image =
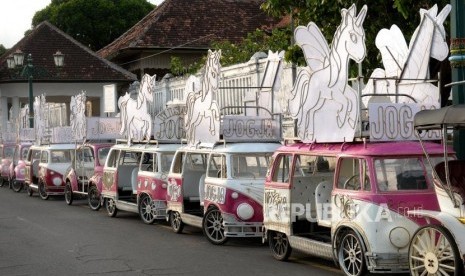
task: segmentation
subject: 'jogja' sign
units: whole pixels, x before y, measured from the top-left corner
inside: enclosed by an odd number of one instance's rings
[[[187,107],[184,105],[175,105],[173,106],[168,106],[158,114],[156,116],[153,122],[154,122],[153,129],[154,139],[162,141],[179,141],[185,138],[186,134],[184,127],[184,118],[187,113]]]
[[[254,117],[250,116],[232,115],[225,115],[221,124],[220,133],[222,134],[225,141],[245,141],[256,140],[275,141],[280,140],[280,129],[277,121],[270,118]]]
[[[415,114],[422,109],[434,109],[434,106],[426,107],[422,107],[417,104],[397,104],[382,103],[378,104],[369,104],[369,109],[370,141],[390,141],[413,140],[418,139],[415,135],[413,118]],[[437,140],[440,139],[440,133],[437,131],[428,131],[422,135],[429,135],[421,138],[427,139],[433,139]]]

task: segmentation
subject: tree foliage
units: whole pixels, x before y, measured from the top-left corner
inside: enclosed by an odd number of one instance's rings
[[[2,56],[6,51],[6,49],[3,44],[0,44],[0,56]]]
[[[368,12],[363,25],[365,30],[366,36],[367,55],[363,63],[364,75],[368,76],[373,68],[382,67],[379,52],[375,45],[375,39],[378,32],[384,28],[389,28],[394,24],[400,27],[408,43],[414,31],[420,22],[419,8],[428,9],[437,3],[440,11],[449,1],[443,0],[432,1],[424,0],[392,0],[388,1],[368,0],[338,0],[334,1],[322,0],[266,0],[262,5],[262,9],[271,15],[279,17],[287,17],[292,18],[293,26],[306,25],[312,21],[319,27],[329,44],[331,43],[334,34],[341,21],[341,9],[348,8],[354,3],[359,11],[365,3],[368,7]],[[255,52],[269,49],[276,50],[281,49],[286,51],[286,60],[305,66],[302,52],[299,46],[291,45],[292,30],[288,27],[280,30],[276,29],[270,34],[263,31],[257,31],[250,35],[240,44],[236,45],[226,41],[214,44],[214,48],[223,49],[222,64],[231,64],[247,61]],[[448,19],[445,23],[445,29],[449,30]]]
[[[93,50],[98,50],[107,45],[117,38],[135,24],[152,10],[155,6],[145,0],[120,0],[116,1],[112,0],[54,0],[45,8],[36,12],[32,20],[32,26],[35,26],[46,20],[53,24],[66,33],[75,39]]]

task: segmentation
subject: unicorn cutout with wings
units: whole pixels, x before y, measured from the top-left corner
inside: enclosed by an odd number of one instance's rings
[[[81,141],[85,139],[87,132],[87,123],[85,115],[86,92],[84,91],[75,96],[72,96],[70,102],[70,122],[72,133],[73,138],[77,141]]]
[[[443,23],[447,17],[451,10],[451,6],[447,4],[439,14],[437,4],[428,10],[420,9],[421,21],[419,25],[416,29],[408,46],[401,31],[395,24],[389,29],[382,29],[378,34],[375,41],[377,47],[381,53],[384,69],[378,68],[374,70],[362,94],[367,94],[362,99],[365,106],[370,102],[412,103],[413,102],[439,107],[439,92],[438,87],[425,81],[428,77],[429,57],[442,61],[448,56],[449,50],[445,34]],[[371,94],[388,94],[388,97],[371,96]]]
[[[150,140],[152,133],[152,117],[148,112],[149,106],[153,101],[153,96],[155,85],[156,76],[151,76],[147,74],[143,75],[137,94],[137,100],[135,100],[130,97],[130,93],[127,93],[119,98],[118,105],[121,111],[121,125],[122,125],[120,133],[122,135],[126,134],[128,140],[128,144],[130,144],[131,140],[141,141],[145,139]]]
[[[354,139],[359,113],[359,96],[356,90],[348,85],[348,72],[349,58],[359,63],[364,59],[366,54],[365,33],[362,25],[366,15],[367,9],[366,4],[356,16],[356,6],[352,5],[349,9],[341,9],[342,21],[336,31],[330,48],[321,32],[315,23],[310,22],[307,27],[301,26],[297,27],[294,34],[296,43],[302,48],[308,66],[302,69],[298,74],[289,101],[289,113],[293,118],[298,120],[298,136],[304,142],[333,142],[350,141]]]
[[[187,106],[187,114],[185,124],[187,143],[193,145],[199,142],[212,143],[219,139],[219,108],[216,100],[216,96],[218,91],[221,73],[221,66],[220,62],[221,54],[221,50],[212,52],[210,49],[208,52],[207,61],[200,88],[198,84],[200,82],[194,77],[190,77],[187,82],[186,85],[185,93],[188,93],[186,102]],[[206,128],[209,132],[205,132]]]

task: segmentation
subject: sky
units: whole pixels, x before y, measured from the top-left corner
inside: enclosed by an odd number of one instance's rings
[[[31,28],[32,16],[38,11],[44,8],[51,3],[51,0],[0,0],[0,43],[7,49],[12,47],[23,38],[25,31]],[[162,0],[149,0],[147,1],[157,5],[164,1]]]

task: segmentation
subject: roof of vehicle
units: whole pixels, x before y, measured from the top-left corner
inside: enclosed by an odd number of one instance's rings
[[[80,144],[79,149],[80,147],[89,146],[93,148],[106,148],[111,147],[115,145],[114,143],[86,143],[81,145]]]
[[[268,152],[272,153],[283,144],[276,142],[265,142],[267,143],[262,142],[258,143],[254,142],[255,143],[219,143],[212,147],[201,147],[185,146],[179,149],[181,150],[191,152],[207,152],[230,153],[248,153],[252,152],[256,153],[261,152]]]
[[[224,144],[216,145],[213,150],[214,152],[229,153],[251,153],[268,152],[272,153],[281,146],[282,146],[282,144],[277,142],[272,142],[268,143],[228,143]]]
[[[414,124],[415,128],[420,130],[423,129],[441,129],[445,125],[452,127],[465,127],[465,103],[460,105],[453,105],[444,107],[439,109],[431,110],[422,110],[415,114],[414,120]]]
[[[144,151],[163,152],[169,152],[169,151],[173,152],[177,150],[181,145],[182,144],[154,144],[142,143],[140,144],[134,144],[130,145],[124,144],[115,144],[111,147],[114,148],[124,150]]]
[[[29,148],[32,149],[41,149],[39,150],[45,149],[49,149],[53,150],[60,149],[74,149],[76,148],[76,144],[72,143],[74,144],[55,144],[37,145],[33,145]]]
[[[399,141],[397,142],[381,142],[369,143],[371,142],[333,143],[319,144],[297,143],[283,146],[278,149],[277,152],[285,152],[312,153],[320,155],[332,155],[373,156],[390,156],[413,155],[424,155],[420,143],[416,141]],[[425,149],[431,154],[443,154],[443,146],[438,143],[429,142],[424,143]],[[452,149],[448,152],[453,153]]]

